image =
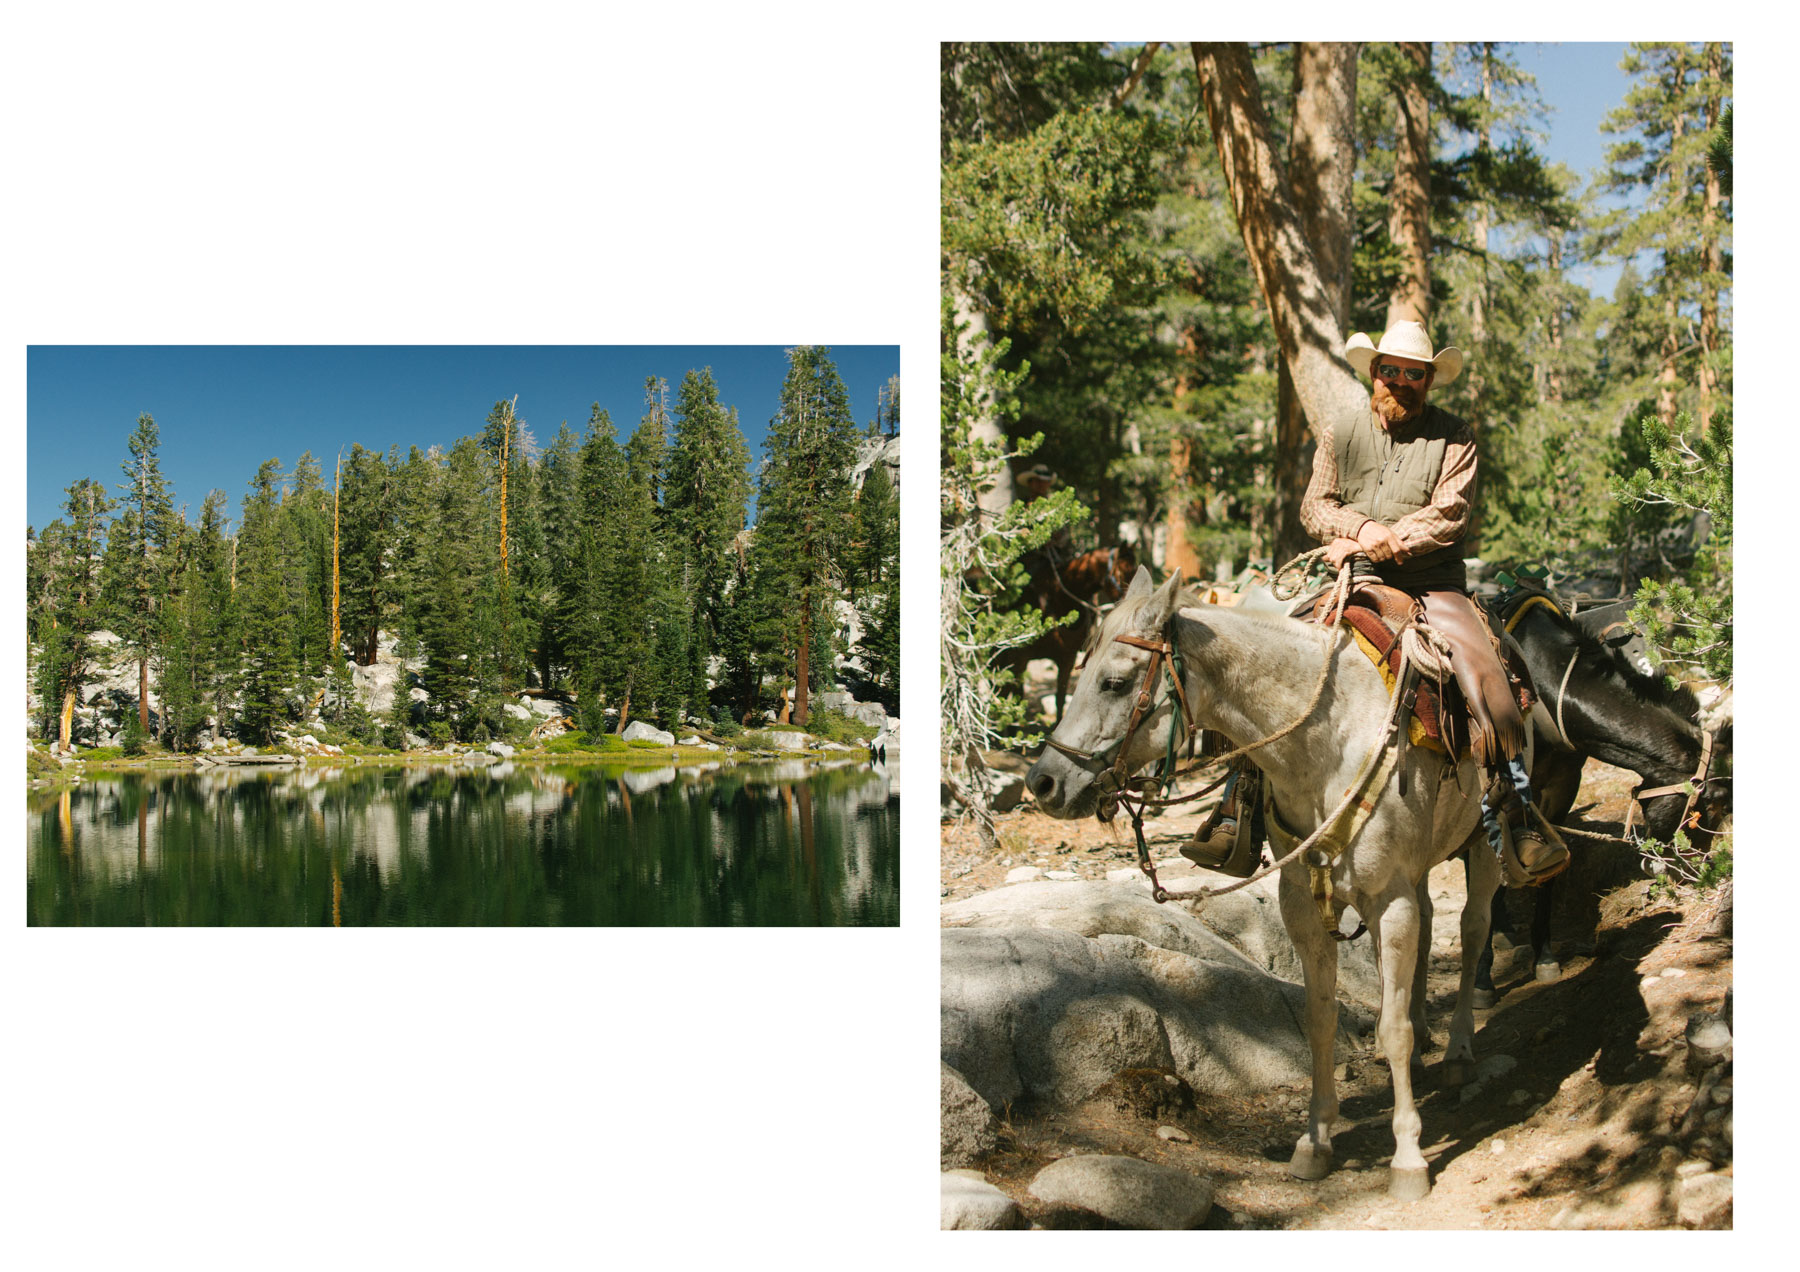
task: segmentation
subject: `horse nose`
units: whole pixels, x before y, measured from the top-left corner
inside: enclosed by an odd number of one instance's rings
[[[1052,803],[1056,794],[1058,785],[1056,778],[1050,774],[1035,769],[1027,775],[1026,786],[1040,805],[1047,805]]]

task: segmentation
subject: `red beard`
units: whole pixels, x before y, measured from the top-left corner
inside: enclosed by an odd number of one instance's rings
[[[1375,410],[1387,425],[1409,420],[1417,416],[1423,407],[1423,390],[1402,386],[1393,389],[1384,381],[1377,379],[1373,384],[1372,403]]]

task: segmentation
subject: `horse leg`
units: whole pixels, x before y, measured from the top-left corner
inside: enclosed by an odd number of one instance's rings
[[[1472,1011],[1478,1000],[1478,979],[1483,958],[1491,965],[1490,921],[1494,900],[1499,894],[1499,866],[1481,834],[1477,833],[1467,847],[1470,880],[1461,922],[1462,971],[1442,1073],[1446,1086],[1461,1086],[1472,1077],[1474,1060]],[[1485,951],[1478,959],[1476,950]]]
[[[1540,982],[1551,982],[1559,979],[1562,970],[1551,946],[1550,933],[1554,880],[1549,880],[1535,889],[1534,907],[1530,937],[1534,960],[1534,978]]]
[[[1578,795],[1585,758],[1583,754],[1551,751],[1545,748],[1547,754],[1534,766],[1533,781],[1540,811],[1553,824],[1565,821]],[[1554,879],[1536,887],[1530,934],[1535,979],[1542,983],[1560,978],[1561,968],[1551,949],[1550,932]]]
[[[1428,1166],[1418,1146],[1422,1122],[1415,1103],[1410,1066],[1413,1048],[1412,996],[1415,969],[1420,956],[1418,908],[1415,889],[1406,886],[1379,899],[1369,925],[1381,952],[1382,995],[1377,1037],[1389,1065],[1394,1097],[1393,1125],[1395,1152],[1390,1171],[1389,1194],[1399,1200],[1421,1200],[1430,1190]]]
[[[1490,906],[1490,920],[1475,969],[1473,1006],[1480,1010],[1493,1007],[1498,995],[1492,976],[1492,969],[1494,958],[1493,937],[1496,932],[1511,936],[1510,917],[1507,910],[1503,891],[1496,888]],[[1476,847],[1470,847],[1463,852],[1465,879],[1466,904],[1473,904],[1476,890],[1472,882]]]
[[[1419,913],[1417,946],[1418,952],[1414,964],[1411,1001],[1411,1019],[1413,1027],[1412,1063],[1422,1072],[1424,1054],[1430,1049],[1432,1042],[1426,1014],[1432,926],[1434,911],[1429,889],[1429,872],[1420,879],[1415,891],[1415,899]]]
[[[1338,1014],[1336,997],[1337,951],[1318,914],[1303,873],[1284,869],[1279,880],[1279,901],[1284,924],[1302,963],[1306,998],[1306,1033],[1312,1058],[1312,1078],[1307,1130],[1298,1140],[1287,1170],[1304,1181],[1323,1178],[1332,1166],[1331,1131],[1339,1110],[1335,1088],[1334,1051]]]

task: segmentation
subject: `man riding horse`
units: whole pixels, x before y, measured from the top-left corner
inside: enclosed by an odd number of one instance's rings
[[[1521,759],[1527,731],[1487,627],[1467,593],[1461,547],[1473,509],[1478,465],[1475,435],[1467,422],[1427,402],[1431,388],[1454,380],[1462,368],[1463,354],[1451,346],[1435,352],[1421,323],[1401,320],[1384,334],[1378,346],[1360,331],[1348,340],[1345,358],[1372,383],[1369,409],[1344,419],[1315,421],[1319,434],[1311,479],[1300,509],[1301,524],[1323,544],[1334,569],[1358,553],[1370,559],[1381,582],[1406,592],[1422,606],[1424,623],[1443,636],[1471,718],[1470,745],[1476,759],[1494,778],[1482,806],[1488,836],[1514,882],[1538,882],[1559,872],[1567,862],[1567,850],[1542,838],[1525,820],[1530,791]],[[1236,817],[1247,783],[1239,780],[1200,838],[1221,848],[1237,836]]]

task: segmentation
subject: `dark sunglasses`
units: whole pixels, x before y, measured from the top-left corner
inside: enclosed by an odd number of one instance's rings
[[[1376,377],[1386,380],[1403,379],[1412,382],[1422,381],[1426,376],[1429,369],[1416,367],[1402,368],[1387,364],[1381,364],[1376,367]]]

